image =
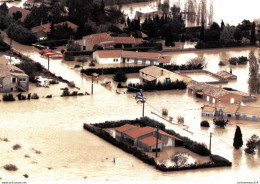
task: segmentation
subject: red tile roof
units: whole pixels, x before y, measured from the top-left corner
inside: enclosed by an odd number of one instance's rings
[[[146,52],[141,52],[127,51],[123,51],[122,53],[122,57],[133,58],[145,59],[154,60],[158,60],[160,56],[160,53]]]
[[[125,134],[129,136],[134,139],[153,132],[156,130],[154,128],[150,127],[142,127],[144,128],[137,127],[137,128],[125,131],[124,134]]]
[[[115,130],[119,132],[123,132],[134,128],[138,128],[135,126],[130,124],[126,124],[122,126],[116,128]]]
[[[148,137],[145,138],[140,140],[140,142],[141,142],[146,145],[149,146],[157,145],[156,144],[156,137],[152,136]],[[158,140],[158,144],[162,142],[159,138]]]
[[[260,107],[245,106],[240,106],[237,112],[237,113],[241,114],[254,115],[260,116]]]
[[[181,139],[167,133],[161,130],[159,130],[158,133],[166,136],[171,137],[177,140],[182,141]]]
[[[23,22],[26,17],[30,12],[30,11],[19,7],[13,6],[9,8],[8,14],[11,16],[13,16],[13,12],[14,13],[18,11],[20,11],[22,14],[21,21]]]
[[[96,51],[100,59],[101,58],[120,58],[121,56],[121,52],[123,51],[119,50],[99,50],[97,51]]]

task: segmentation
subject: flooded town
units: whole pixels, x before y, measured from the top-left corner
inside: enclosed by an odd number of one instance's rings
[[[23,182],[27,183],[40,182],[108,182],[128,181],[143,182],[206,183],[258,183],[260,166],[260,77],[259,73],[260,55],[260,15],[257,9],[259,2],[254,0],[248,2],[232,0],[228,1],[204,0],[74,0],[28,0],[0,2],[0,149],[0,182]]]

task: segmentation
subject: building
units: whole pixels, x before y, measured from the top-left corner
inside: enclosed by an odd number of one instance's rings
[[[38,40],[42,39],[46,39],[48,34],[51,30],[51,23],[47,23],[49,24],[45,24],[41,25],[31,28],[31,30],[33,33],[38,39]],[[78,27],[78,26],[68,21],[64,21],[66,22],[57,23],[59,24],[54,24],[54,28],[56,26],[63,26],[67,25],[70,28],[75,32],[77,31]]]
[[[226,80],[237,80],[237,76],[232,74],[232,73],[224,71],[220,71],[215,74],[221,77]]]
[[[231,104],[256,100],[256,97],[252,97],[248,94],[240,91],[229,91],[224,89],[223,90],[221,86],[216,86],[201,82],[202,83],[194,83],[192,86],[188,87],[188,93],[191,94],[195,95],[207,101],[207,102],[215,104],[216,103],[222,103]]]
[[[0,59],[0,92],[6,92],[4,93],[12,92],[23,91],[28,91],[29,87],[29,76],[25,74],[22,70],[13,65],[9,64],[4,56],[1,56]]]
[[[260,119],[260,107],[244,106],[243,106],[239,104],[223,104],[219,103],[221,104],[216,104],[213,108],[213,106],[204,105],[202,108],[202,116],[205,117],[214,117],[214,116],[226,118],[231,119],[242,120],[246,120],[259,121]]]
[[[12,17],[14,12],[15,14],[17,11],[21,12],[22,16],[20,20],[23,22],[24,22],[24,20],[26,17],[30,12],[30,11],[19,7],[13,6],[9,8],[8,15]]]
[[[147,52],[145,52],[125,51],[121,50],[99,50],[93,53],[93,60],[95,60],[100,64],[113,64],[126,63],[130,63],[148,65],[170,64],[173,62],[173,57],[169,56],[163,56],[159,53]]]
[[[94,34],[83,37],[83,39],[76,42],[81,46],[82,51],[83,50],[92,51],[95,45],[99,45],[100,46],[104,49],[119,48],[131,48],[135,46],[144,42],[145,41],[141,38],[127,37],[113,37],[111,36],[107,33],[97,33],[99,34]]]
[[[133,125],[127,124],[124,125],[115,129],[116,133],[116,138],[121,141],[129,145],[137,147],[137,148],[148,152],[152,152],[156,151],[156,147],[157,141],[156,139],[157,133],[156,129],[148,126],[146,127],[138,127]],[[168,147],[182,146],[183,141],[180,139],[165,132],[161,130],[158,130],[158,141],[157,150],[160,151]]]
[[[183,81],[186,83],[188,83],[192,81],[192,79],[188,76],[184,74],[181,74],[176,72],[172,72],[168,70],[155,66],[150,66],[145,68],[144,68],[139,71],[140,77],[142,78],[143,82],[162,83],[162,84],[166,83],[175,82],[176,80]]]

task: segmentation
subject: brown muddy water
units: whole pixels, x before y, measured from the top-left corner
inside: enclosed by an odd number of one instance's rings
[[[244,153],[245,144],[240,150],[234,150],[232,146],[236,122],[241,127],[244,143],[253,134],[259,134],[260,123],[248,121],[235,121],[224,129],[215,128],[212,122],[210,122],[211,127],[207,129],[200,127],[201,115],[201,107],[205,103],[189,95],[184,91],[144,92],[147,99],[145,106],[145,115],[160,121],[165,124],[167,128],[172,129],[195,140],[209,145],[209,133],[213,131],[212,146],[212,153],[220,155],[232,161],[234,165],[230,168],[217,168],[188,171],[170,172],[165,173],[156,170],[130,155],[113,146],[92,134],[82,129],[83,123],[90,123],[103,122],[107,120],[134,119],[142,116],[142,104],[137,104],[132,94],[116,94],[116,84],[112,83],[112,89],[104,88],[100,83],[111,79],[113,75],[101,76],[99,83],[94,82],[94,95],[79,97],[57,97],[50,99],[42,98],[38,100],[7,102],[0,102],[0,138],[7,138],[10,142],[0,141],[0,160],[1,166],[11,163],[18,167],[18,171],[12,172],[0,168],[0,176],[3,181],[9,180],[25,180],[23,174],[29,174],[28,181],[54,181],[68,180],[73,181],[94,180],[103,181],[107,180],[170,181],[204,182],[209,181],[259,181],[260,155],[251,156]],[[219,67],[218,62],[223,59],[226,64],[229,57],[238,56],[247,56],[250,51],[254,51],[257,56],[260,50],[251,46],[250,48],[206,50],[200,51],[163,53],[174,57],[177,64],[181,64],[193,57],[204,56],[208,62],[207,70],[214,72],[224,69],[229,70],[230,66]],[[75,82],[82,92],[91,90],[91,82],[90,78],[83,77],[78,70],[71,69],[78,63],[52,59],[50,63],[50,70],[56,74]],[[238,76],[238,80],[225,85],[247,92],[248,65],[246,66],[231,66],[233,73]],[[167,108],[170,116],[176,121],[178,114],[185,117],[185,125],[192,134],[183,130],[183,125],[174,125],[153,115],[151,111],[160,114],[163,107]],[[47,59],[39,57],[38,50],[13,42],[13,47],[28,55],[45,66],[47,66]],[[43,96],[50,94],[61,95],[60,87],[65,87],[65,83],[45,88],[37,88],[31,85],[31,92],[36,92]],[[137,74],[128,74],[129,81],[135,82],[139,80]],[[21,148],[17,150],[12,149],[13,144],[20,144]],[[248,103],[252,105],[260,105],[260,99],[255,103]],[[35,150],[39,150],[41,154],[36,154]],[[31,156],[26,159],[25,154]],[[115,157],[116,163],[112,163]]]

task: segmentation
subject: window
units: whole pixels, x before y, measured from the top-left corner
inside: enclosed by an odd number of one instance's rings
[[[86,46],[83,46],[83,50],[86,50]]]
[[[215,98],[213,98],[212,101],[212,103],[215,103]]]
[[[19,81],[22,81],[20,82],[25,81],[26,81],[26,78],[20,78]]]
[[[14,88],[11,88],[11,92],[15,91],[14,90]]]
[[[170,78],[166,78],[165,80],[165,84],[172,82],[171,81],[171,79]]]
[[[234,103],[234,98],[231,98],[230,101],[230,103]]]
[[[209,96],[207,96],[207,100],[209,103]]]
[[[12,78],[12,83],[16,83],[16,78]]]

